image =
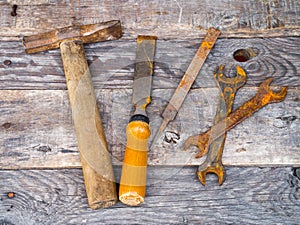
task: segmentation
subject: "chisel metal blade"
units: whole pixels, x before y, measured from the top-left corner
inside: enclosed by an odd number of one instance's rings
[[[141,114],[146,116],[145,110],[147,106],[151,101],[152,80],[153,70],[153,64],[155,48],[156,41],[157,37],[155,36],[143,36],[139,35],[137,39],[137,48],[136,53],[137,57],[136,60],[134,77],[133,88],[133,97],[132,102],[136,110],[133,114]]]

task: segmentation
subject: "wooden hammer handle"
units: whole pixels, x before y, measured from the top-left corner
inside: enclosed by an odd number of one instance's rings
[[[70,102],[72,110],[72,115],[78,142],[78,147],[80,154],[86,190],[89,206],[93,209],[109,207],[117,202],[117,198],[115,182],[113,170],[111,162],[110,154],[108,150],[105,136],[99,112],[93,87],[92,85],[90,72],[86,60],[83,45],[81,41],[73,41],[75,40],[62,42],[60,46],[66,79]]]

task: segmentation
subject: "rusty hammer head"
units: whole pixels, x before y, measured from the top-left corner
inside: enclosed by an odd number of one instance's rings
[[[83,42],[81,43],[88,43],[104,41],[109,40],[114,40],[120,38],[122,35],[122,30],[120,21],[116,20],[101,23],[86,25],[76,25],[58,29],[51,31],[46,33],[29,36],[23,38],[23,45],[24,43],[26,53],[34,53],[46,50],[50,50],[52,49],[59,48],[61,43],[65,41],[74,40],[78,40]]]

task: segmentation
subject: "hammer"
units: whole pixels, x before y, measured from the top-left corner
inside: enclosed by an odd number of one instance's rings
[[[116,186],[114,176],[112,165],[101,120],[91,79],[90,73],[84,52],[83,43],[88,43],[119,39],[122,35],[122,30],[120,21],[110,21],[102,23],[88,25],[72,26],[58,29],[46,33],[24,37],[23,42],[26,53],[34,53],[51,49],[60,48],[67,85],[70,103],[72,110],[72,116],[74,123],[78,144],[84,179],[89,206],[93,209],[104,208],[111,206],[117,202]]]

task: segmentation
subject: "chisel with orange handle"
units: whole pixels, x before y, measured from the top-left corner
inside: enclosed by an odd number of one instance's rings
[[[152,78],[155,47],[157,37],[153,36],[138,36],[137,41],[136,58],[133,87],[133,97],[132,102],[135,108],[134,115],[131,117],[126,129],[127,140],[125,153],[122,168],[119,193],[119,200],[125,204],[133,206],[141,204],[144,200],[146,192],[147,158],[148,160],[148,142],[151,132],[150,133],[149,119],[146,113],[146,107],[151,101]]]

